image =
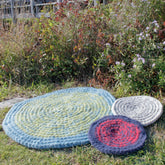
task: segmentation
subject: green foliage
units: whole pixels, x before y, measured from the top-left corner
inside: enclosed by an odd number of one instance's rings
[[[125,93],[128,93],[132,91],[134,92],[149,93],[153,94],[154,93],[165,89],[164,77],[165,75],[165,67],[164,59],[165,59],[164,55],[165,49],[164,51],[165,42],[160,41],[158,36],[157,33],[159,26],[160,25],[156,22],[158,21],[154,21],[149,23],[149,24],[143,31],[138,34],[132,39],[132,37],[127,39],[127,41],[132,48],[126,48],[125,51],[129,51],[127,55],[127,58],[122,58],[121,60],[123,61],[116,61],[116,64],[113,69],[114,69],[115,73],[115,79],[119,82],[115,85],[119,85],[121,90],[122,88]],[[129,36],[131,33],[131,31],[129,31]]]
[[[105,87],[117,87],[117,90],[122,91],[123,88],[126,93],[135,92],[155,93],[164,91],[164,82],[165,72],[164,68],[165,38],[164,34],[165,24],[164,12],[165,3],[161,0],[156,1],[152,0],[134,0],[130,1],[124,0],[120,1],[114,0],[105,6],[99,5],[96,7],[88,7],[82,10],[79,4],[73,5],[64,3],[62,7],[55,13],[51,12],[49,18],[41,17],[40,19],[26,20],[19,20],[17,24],[12,26],[10,30],[2,32],[0,43],[0,84],[4,83],[9,84],[10,80],[15,83],[27,85],[32,82],[37,83],[43,81],[51,82],[64,81],[68,79],[76,79],[81,80],[94,76],[90,83],[93,87],[97,85]],[[141,58],[145,60],[145,63],[137,58],[135,62],[133,61],[138,53]],[[116,66],[118,61],[126,65]],[[129,79],[128,75],[132,75]],[[134,67],[136,64],[138,67]]]
[[[98,60],[96,71],[96,78],[102,86],[111,86],[115,85],[117,91],[120,95],[139,93],[145,93],[154,94],[160,92],[160,95],[162,95],[162,91],[165,91],[164,77],[165,75],[164,61],[165,45],[165,37],[163,33],[164,25],[162,25],[163,20],[164,21],[162,8],[165,4],[161,1],[153,2],[155,1],[133,1],[130,3],[126,1],[121,1],[124,3],[117,3],[115,7],[117,11],[115,12],[111,12],[111,5],[109,5],[109,10],[106,10],[106,15],[113,18],[109,21],[111,22],[113,21],[117,27],[118,32],[112,35],[110,41],[106,44],[107,46],[102,53],[102,56]],[[107,80],[107,83],[104,82],[103,78]],[[114,14],[116,18],[112,17]],[[121,23],[120,20],[124,20]]]

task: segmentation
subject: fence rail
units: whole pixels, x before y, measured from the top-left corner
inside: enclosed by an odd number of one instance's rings
[[[60,4],[65,0],[1,0],[0,3],[0,19],[3,19],[12,18],[13,22],[15,22],[17,18],[27,18],[38,17],[42,17],[40,16],[44,14],[40,11],[44,8],[43,7],[49,6],[47,7],[53,9],[54,12],[58,10],[60,8]],[[95,6],[101,2],[98,0],[93,0],[94,7]],[[49,12],[45,13],[44,15],[47,17],[49,17]],[[103,4],[105,5],[106,4],[106,0],[103,0]],[[68,3],[74,3],[74,1],[68,1]],[[79,0],[82,2],[88,0]]]

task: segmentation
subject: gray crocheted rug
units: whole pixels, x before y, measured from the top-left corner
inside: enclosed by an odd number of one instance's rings
[[[115,115],[122,115],[133,119],[139,121],[142,125],[147,126],[153,123],[162,115],[163,111],[163,106],[160,102],[160,101],[152,97],[148,96],[133,96],[129,97],[126,97],[120,98],[115,101],[112,106],[112,113]]]

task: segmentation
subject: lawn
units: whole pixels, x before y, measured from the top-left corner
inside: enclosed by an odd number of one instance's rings
[[[112,164],[113,165],[135,164],[152,165],[165,165],[165,112],[157,122],[145,128],[147,135],[147,139],[143,148],[143,149],[135,153],[123,156],[110,155],[104,154],[99,151],[89,144],[87,145],[72,147],[73,148],[60,149],[40,150],[30,149],[18,144],[8,137],[4,132],[1,125],[6,113],[10,110],[8,108],[0,110],[0,164],[9,164],[13,165],[20,164],[27,165],[46,164],[44,165],[51,164],[57,164],[61,165],[64,164],[69,165],[67,164],[84,165],[93,164],[108,165]],[[45,90],[47,86],[43,85],[39,85],[42,87],[35,86],[30,88],[26,88],[20,87],[19,91],[15,90],[19,87],[11,87],[12,91],[11,95],[9,90],[6,96],[7,99],[9,96],[21,95],[28,97],[32,97],[38,95],[58,89],[63,88],[73,87],[78,85],[73,82],[68,82],[62,85],[54,86],[52,85],[49,89]],[[164,107],[164,112],[165,110],[165,99],[159,100],[163,103]],[[86,84],[80,84],[78,86],[83,86]],[[111,92],[115,97],[115,92]]]
[[[104,88],[117,98],[135,95],[145,95],[152,96],[160,100],[163,105],[165,110],[165,13],[165,0],[109,0],[107,5],[99,5],[95,7],[89,5],[84,9],[78,4],[72,6],[64,3],[62,8],[55,13],[51,12],[49,18],[44,17],[31,19],[18,19],[16,24],[11,23],[8,30],[3,29],[1,21],[0,24],[0,101],[16,97],[23,97],[30,98],[44,94],[55,90],[80,86],[90,86],[98,88]],[[2,127],[2,122],[9,108],[4,109],[0,109],[0,164],[22,165],[51,164],[60,165],[64,164],[83,165],[93,164],[108,165],[130,165],[134,164],[145,165],[165,165],[165,113],[152,125],[145,127],[148,136],[143,149],[135,153],[123,156],[109,155],[102,153],[89,144],[87,145],[63,149],[38,150],[30,149],[16,143],[5,134]]]

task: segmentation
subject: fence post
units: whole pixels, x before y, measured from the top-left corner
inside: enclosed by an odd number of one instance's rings
[[[94,0],[94,6],[96,6],[101,2],[99,0]]]
[[[56,12],[56,7],[53,3],[53,12]]]
[[[16,19],[14,9],[14,0],[11,0],[11,15],[13,23],[16,23]]]
[[[106,0],[103,0],[103,5],[106,5]]]
[[[63,0],[57,0],[58,5],[57,9],[60,9],[62,1]]]
[[[34,11],[34,0],[30,0],[31,12],[32,16],[34,17],[35,16]]]

